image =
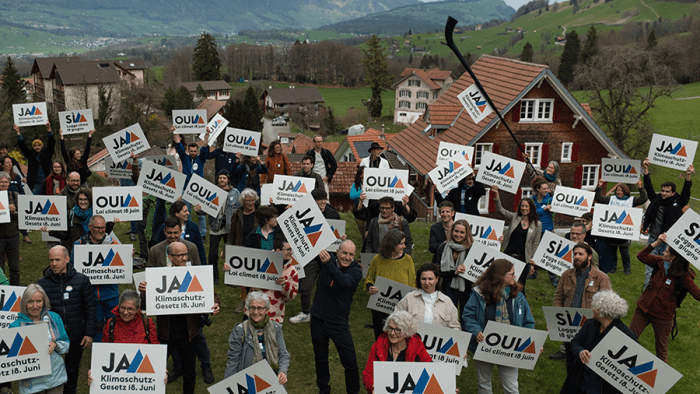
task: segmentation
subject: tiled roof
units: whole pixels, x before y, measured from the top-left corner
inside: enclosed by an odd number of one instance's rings
[[[292,152],[299,154],[304,154],[309,150],[314,148],[313,139],[303,134],[296,134],[295,133],[296,137],[292,143]],[[322,147],[329,150],[333,154],[336,152],[339,146],[339,142],[335,141],[331,141],[329,142],[323,142]]]
[[[427,111],[428,119],[432,125],[450,125],[456,120],[458,116],[465,108],[460,104],[458,105],[452,105],[434,106],[430,107]]]
[[[412,75],[416,75],[420,78],[433,89],[437,90],[441,89],[441,85],[434,81],[443,81],[453,74],[449,71],[445,71],[435,68],[430,70],[426,70],[411,68],[406,68],[401,74],[397,82],[396,82],[391,86],[395,88],[399,84]]]
[[[113,63],[106,61],[80,61],[82,62],[55,63],[53,68],[49,77],[51,79],[55,78],[55,74],[59,74],[62,85],[100,84],[105,83],[113,84],[122,82]]]
[[[226,101],[214,100],[210,99],[206,99],[200,103],[195,109],[207,109],[207,120],[211,120],[226,104]]]
[[[232,90],[231,86],[223,80],[217,80],[215,81],[203,81],[185,82],[181,83],[181,86],[185,86],[190,92],[196,92],[197,87],[201,84],[205,91],[211,91]]]
[[[109,155],[109,150],[105,148],[90,157],[87,162],[88,167],[91,166],[108,155]]]
[[[439,143],[425,135],[423,131],[429,125],[418,119],[396,136],[389,141],[389,146],[399,154],[413,166],[416,170],[422,174],[426,174],[435,167],[435,158],[439,147]]]
[[[144,60],[143,59],[133,58],[134,59],[129,58],[131,59],[113,60],[114,64],[119,67],[126,70],[144,70],[148,68]]]
[[[581,103],[582,108],[587,112],[589,116],[592,116],[592,112],[589,103]]]
[[[351,186],[354,182],[355,175],[357,171],[358,163],[352,162],[338,162],[338,167],[329,186],[331,195],[348,195],[350,191]],[[294,160],[290,155],[289,159],[292,173],[294,173],[301,170],[301,158],[298,160]]]
[[[53,67],[54,63],[59,62],[78,62],[82,60],[78,57],[49,57],[47,58],[36,58],[32,67],[31,74],[36,74],[34,73],[40,72],[44,79],[48,79]]]
[[[393,151],[391,150],[387,150],[382,153],[389,163],[392,169],[409,169],[408,165],[400,161],[397,154]]]
[[[262,96],[269,95],[274,104],[280,105],[283,104],[312,103],[325,102],[318,88],[314,87],[307,87],[303,88],[297,88],[291,89],[287,88],[271,89],[267,89]]]
[[[385,151],[388,146],[381,131],[372,128],[368,128],[363,135],[347,136],[346,140],[358,164],[362,159],[370,154],[367,152],[368,146],[364,147],[365,144],[357,144],[363,142],[376,142],[380,144]],[[358,145],[363,145],[364,149],[360,150]]]
[[[286,137],[293,140],[294,139],[300,134],[297,133],[285,132],[282,132],[278,133],[278,138],[285,137]]]

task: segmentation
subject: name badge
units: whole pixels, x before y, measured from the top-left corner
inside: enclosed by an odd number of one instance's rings
[[[589,286],[593,286],[594,285],[594,281],[591,281],[589,284]]]
[[[665,283],[667,284],[665,285],[671,285],[671,279],[667,279]]]
[[[65,292],[67,293],[63,293],[63,297],[65,300],[69,299],[69,293]]]

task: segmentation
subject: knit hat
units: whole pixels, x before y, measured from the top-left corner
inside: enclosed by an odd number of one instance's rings
[[[32,142],[32,146],[33,146],[38,143],[39,144],[43,147],[43,143],[40,139],[36,139]]]
[[[219,176],[224,175],[228,177],[230,180],[230,174],[228,170],[224,169],[223,169],[219,171],[217,175],[217,180]]]

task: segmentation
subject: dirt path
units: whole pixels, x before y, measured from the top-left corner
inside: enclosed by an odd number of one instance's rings
[[[647,4],[646,4],[644,0],[640,0],[640,3],[645,7],[649,9],[655,14],[657,20],[660,16],[652,7]]]

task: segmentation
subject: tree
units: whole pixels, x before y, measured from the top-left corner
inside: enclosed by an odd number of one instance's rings
[[[647,38],[647,45],[646,49],[649,50],[653,49],[657,44],[658,42],[656,37],[655,30],[652,28]]]
[[[594,26],[591,26],[587,33],[586,40],[583,48],[580,53],[580,62],[583,64],[588,63],[593,57],[597,55],[598,51],[597,42],[597,32]]]
[[[366,42],[367,48],[363,50],[363,58],[362,63],[365,69],[365,76],[364,80],[365,84],[371,88],[372,93],[370,101],[363,101],[367,106],[370,117],[381,118],[382,108],[381,91],[388,86],[391,81],[392,77],[389,71],[386,56],[377,36],[374,35]]]
[[[176,92],[170,87],[164,94],[164,99],[162,103],[161,102],[161,107],[167,114],[171,114],[173,110],[184,109],[194,109],[194,103],[193,96],[185,86],[181,86]]]
[[[567,40],[562,54],[558,72],[558,77],[566,86],[574,79],[574,71],[577,64],[580,51],[580,41],[575,30],[568,34],[567,35]]]
[[[2,98],[0,113],[11,110],[13,104],[17,104],[25,102],[25,94],[22,88],[22,84],[21,77],[13,62],[11,57],[8,56],[6,65],[1,75],[2,77],[2,85],[0,90]]]
[[[653,107],[657,98],[670,96],[677,88],[677,84],[673,77],[673,70],[663,63],[663,59],[638,47],[628,46],[606,47],[587,64],[582,64],[578,69],[572,85],[574,89],[589,90],[588,97],[597,121],[604,129],[613,142],[631,157],[643,158],[647,151],[654,129],[649,110]]]
[[[534,51],[532,46],[529,41],[527,42],[526,42],[520,55],[520,60],[524,62],[531,62],[533,61]]]
[[[264,124],[262,119],[264,114],[259,102],[259,96],[256,91],[252,86],[247,89],[243,103],[243,108],[246,114],[246,123],[244,128],[248,130],[261,132],[263,128]]]
[[[339,130],[339,125],[336,120],[334,116],[332,108],[328,106],[326,116],[324,117],[323,124],[325,131],[327,135],[335,134]]]
[[[192,57],[193,61],[192,67],[195,79],[199,81],[204,81],[217,80],[221,78],[220,70],[221,64],[219,57],[217,45],[214,37],[205,32],[201,34],[194,49]]]
[[[96,121],[96,127],[101,128],[97,131],[103,131],[108,121],[110,121],[112,114],[114,110],[114,106],[112,101],[112,97],[113,91],[112,87],[107,87],[103,85],[98,85],[98,115]]]

